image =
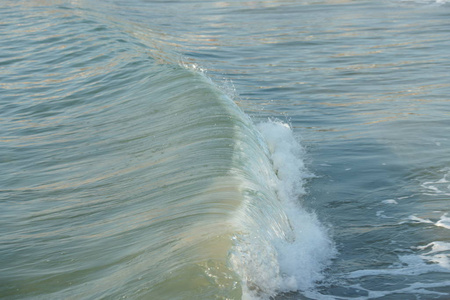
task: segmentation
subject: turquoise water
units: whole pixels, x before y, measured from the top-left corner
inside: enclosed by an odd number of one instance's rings
[[[450,295],[450,159],[449,152],[450,38],[450,4],[445,1],[143,1],[0,1],[0,299],[448,299]]]

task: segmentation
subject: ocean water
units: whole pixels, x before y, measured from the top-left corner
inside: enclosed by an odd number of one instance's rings
[[[450,2],[445,0],[320,0],[240,1],[51,0],[45,1],[0,1],[0,299],[450,299]]]

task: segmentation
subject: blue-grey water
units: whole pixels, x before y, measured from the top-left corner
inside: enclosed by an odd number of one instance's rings
[[[443,0],[382,0],[178,1],[112,0],[90,1],[2,1],[0,8],[0,299],[450,299],[450,2]]]

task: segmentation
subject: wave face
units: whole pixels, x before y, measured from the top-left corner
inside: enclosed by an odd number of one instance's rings
[[[62,299],[78,298],[187,299],[212,299],[267,298],[283,292],[311,288],[334,253],[332,244],[314,215],[305,211],[297,201],[303,193],[303,180],[309,176],[303,165],[304,153],[287,124],[270,120],[256,126],[221,89],[191,64],[186,64],[162,44],[163,34],[152,32],[142,36],[128,24],[122,24],[92,8],[60,3],[49,5],[34,3],[20,7],[13,2],[5,2],[1,10],[2,38],[0,121],[2,128],[0,155],[1,212],[0,225],[0,294],[7,299],[47,298]]]

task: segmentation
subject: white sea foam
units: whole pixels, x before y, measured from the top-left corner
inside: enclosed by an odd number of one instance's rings
[[[410,215],[408,218],[408,219],[417,223],[424,223],[433,224],[433,222],[432,221],[428,219],[424,219],[416,216],[414,215]]]
[[[280,241],[275,245],[278,251],[278,257],[280,265],[280,270],[284,275],[280,291],[299,290],[305,290],[311,288],[315,281],[322,279],[321,271],[334,254],[334,249],[326,231],[317,219],[315,215],[306,211],[300,206],[299,197],[304,194],[304,179],[311,176],[304,166],[303,159],[304,155],[302,147],[295,138],[289,125],[278,121],[267,121],[257,126],[268,144],[274,169],[279,179],[278,186],[278,196],[283,203],[287,215],[294,230],[295,238],[294,242]]]
[[[398,202],[396,200],[392,199],[386,199],[388,200],[383,200],[382,203],[385,204],[398,204]]]
[[[416,248],[423,250],[424,250],[431,247],[431,249],[427,254],[439,253],[440,252],[446,251],[450,251],[450,243],[448,242],[437,241],[428,244],[424,246],[420,246]]]
[[[417,255],[405,255],[403,256],[399,256],[400,266],[393,266],[389,268],[385,269],[377,269],[359,270],[352,272],[348,275],[348,278],[358,278],[370,276],[387,275],[396,276],[394,275],[409,276],[414,276],[427,273],[434,272],[450,272],[450,271],[443,267],[439,264],[427,264],[426,261],[431,261],[431,258]]]
[[[287,238],[276,237],[268,240],[266,236],[265,228],[253,229],[260,232],[251,238],[246,237],[236,242],[234,252],[231,258],[231,264],[244,281],[244,298],[267,298],[281,292],[312,289],[316,281],[323,278],[322,272],[335,254],[335,249],[325,229],[314,214],[306,211],[300,204],[300,197],[305,193],[304,186],[304,179],[311,176],[304,166],[304,151],[294,136],[289,125],[279,121],[269,121],[258,124],[257,127],[269,149],[269,155],[274,175],[271,180],[276,191],[276,196],[280,202],[283,212],[281,213],[287,217],[291,235],[287,234]],[[272,231],[269,227],[266,231]]]
[[[431,263],[437,264],[442,267],[450,271],[450,243],[446,242],[439,241],[435,241],[424,246],[416,247],[419,249],[424,250],[430,248],[432,249],[421,257]]]
[[[278,186],[278,195],[284,206],[294,231],[295,240],[291,242],[281,241],[275,245],[278,251],[281,272],[285,274],[281,290],[285,291],[298,289],[303,290],[311,288],[315,281],[322,279],[321,270],[328,264],[330,259],[335,253],[334,247],[325,230],[314,214],[308,212],[300,206],[299,197],[305,193],[304,186],[304,179],[312,176],[305,168],[303,160],[304,156],[303,149],[294,136],[289,125],[278,121],[268,121],[257,125],[268,144],[274,169],[279,179]]]
[[[392,276],[415,276],[430,273],[450,273],[450,243],[441,241],[435,241],[426,245],[413,248],[420,251],[430,250],[426,252],[406,255],[402,255],[398,257],[399,261],[388,268],[380,269],[357,270],[348,274],[348,278],[352,279],[373,276],[387,275]],[[357,284],[351,287],[366,291],[369,296],[355,299],[368,299],[381,297],[392,294],[419,294],[442,295],[450,295],[450,294],[428,290],[429,288],[444,287],[450,287],[450,281],[444,281],[440,282],[429,283],[417,282],[413,283],[407,287],[395,290],[383,291],[376,291],[366,289]]]
[[[442,227],[448,229],[450,229],[450,218],[446,212],[443,216],[441,216],[440,220],[436,222],[435,226]]]
[[[445,213],[445,214],[441,216],[439,220],[436,222],[431,221],[433,220],[421,218],[416,216],[417,215],[410,215],[407,219],[416,223],[432,224],[438,227],[441,227],[446,229],[450,229],[450,217],[448,217],[448,213]],[[408,222],[406,221],[402,221],[398,223],[401,224]]]
[[[422,183],[421,186],[424,190],[426,195],[435,196],[450,196],[450,182],[448,178],[450,176],[450,172],[449,168],[445,168],[439,171],[439,173],[443,174],[441,178],[440,179],[427,181]]]
[[[377,217],[387,219],[393,218],[388,216],[387,216],[383,213],[386,211],[382,210],[381,211],[377,211],[376,214]]]
[[[350,287],[360,290],[366,291],[368,295],[363,297],[351,298],[341,298],[344,299],[360,300],[373,299],[378,299],[389,295],[408,294],[415,295],[419,298],[416,299],[421,299],[419,295],[429,295],[446,296],[450,294],[441,292],[428,290],[428,289],[433,288],[447,287],[450,286],[450,281],[442,281],[444,282],[431,283],[427,283],[417,282],[410,285],[406,287],[397,290],[381,291],[377,291],[369,290],[365,288],[358,284]]]

